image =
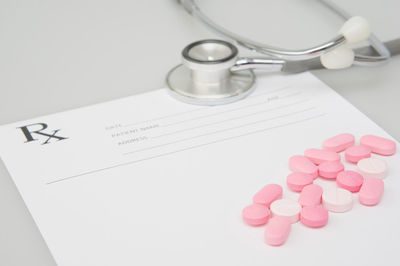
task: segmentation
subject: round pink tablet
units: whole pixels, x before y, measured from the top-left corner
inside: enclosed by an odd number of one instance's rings
[[[311,175],[299,172],[293,172],[287,176],[287,184],[290,189],[296,192],[301,192],[304,187],[313,183],[314,179]]]
[[[242,214],[243,220],[248,224],[252,226],[256,226],[263,225],[267,222],[270,216],[270,212],[268,208],[266,206],[257,204],[253,204],[248,206],[247,206],[243,209]]]
[[[362,175],[354,171],[349,170],[345,170],[347,171],[340,172],[337,177],[336,181],[338,186],[351,192],[358,192],[360,189],[364,181],[364,179]]]
[[[304,156],[300,155],[295,155],[289,158],[289,168],[294,172],[298,172],[305,173],[311,175],[314,179],[317,178],[318,174],[318,170],[317,166]]]
[[[303,224],[309,227],[316,228],[322,227],[326,225],[327,224],[329,215],[327,210],[321,205],[317,205],[315,206],[309,206],[303,207],[303,208],[300,215],[300,219]]]
[[[317,165],[325,161],[340,161],[340,155],[337,153],[332,151],[320,149],[316,149],[312,148],[313,149],[307,149],[304,153],[305,157],[306,157],[312,162]]]
[[[332,188],[326,189],[324,191],[322,195],[322,199],[323,205],[328,211],[337,212],[344,212],[348,211],[352,208],[353,204],[353,197],[352,193],[347,190],[341,188],[333,187]]]
[[[324,161],[326,162],[322,162],[318,167],[319,173],[320,176],[325,178],[328,179],[334,179],[337,177],[338,173],[342,172],[344,170],[344,166],[341,162],[337,161]]]
[[[360,190],[359,195],[359,200],[361,204],[368,206],[372,206],[377,205],[380,201],[383,194],[384,188],[384,183],[381,179],[377,178],[369,178],[364,180],[364,182]]]
[[[323,148],[334,152],[340,152],[353,145],[354,145],[355,139],[353,135],[348,133],[343,133],[328,139],[323,142]]]
[[[360,144],[368,148],[374,153],[387,156],[389,155],[393,155],[396,151],[396,143],[392,140],[385,138],[377,136],[371,135],[364,135],[360,140]]]
[[[366,158],[361,160],[356,164],[359,170],[359,171],[365,179],[366,178],[380,178],[382,179],[386,177],[388,171],[386,162],[380,159],[376,158]]]
[[[301,192],[298,201],[303,207],[308,206],[313,206],[321,204],[321,199],[323,191],[322,187],[319,187],[321,186],[314,184],[310,184],[312,185],[305,186]]]
[[[364,146],[352,146],[348,148],[347,148],[345,152],[345,158],[348,162],[355,163],[364,158],[369,158],[371,155],[371,150],[368,148]]]
[[[253,203],[267,206],[269,208],[271,203],[276,200],[282,198],[282,196],[283,190],[281,186],[277,184],[269,184],[265,186],[253,196]]]
[[[283,244],[286,240],[290,232],[291,224],[290,218],[281,216],[277,216],[272,218],[271,218],[269,222],[266,227],[264,234],[264,238],[266,243],[273,246],[279,246]]]

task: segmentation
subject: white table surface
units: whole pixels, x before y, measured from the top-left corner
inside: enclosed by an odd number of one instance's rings
[[[126,0],[73,0],[69,1],[51,0],[34,1],[24,0],[1,0],[0,5],[0,124],[8,123],[146,92],[165,86],[165,73],[180,61],[180,52],[185,45],[193,41],[206,38],[215,38],[214,34],[206,29],[191,17],[173,0],[132,1]],[[304,47],[319,43],[332,37],[340,26],[340,20],[311,0],[249,0],[245,1],[231,0],[204,0],[204,10],[208,11],[211,17],[226,27],[251,38],[288,48]],[[383,66],[371,68],[354,67],[350,69],[335,71],[319,70],[312,72],[363,112],[395,138],[400,141],[400,124],[398,119],[400,112],[400,55]],[[38,265],[42,266],[56,265],[34,222],[4,166],[0,162],[0,265]],[[352,14],[365,16],[369,20],[376,35],[384,41],[400,37],[399,18],[400,2],[395,0],[372,1],[352,0],[337,0],[339,4]]]

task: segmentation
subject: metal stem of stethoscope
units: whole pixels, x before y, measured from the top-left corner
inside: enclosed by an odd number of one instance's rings
[[[298,50],[290,50],[274,47],[269,45],[256,42],[243,37],[228,30],[217,24],[204,14],[194,0],[178,0],[189,13],[215,32],[232,41],[235,42],[239,45],[254,51],[277,58],[294,61],[303,60],[308,60],[320,56],[325,53],[333,50],[346,43],[346,40],[342,34],[340,34],[329,41],[314,47]],[[369,41],[374,48],[378,52],[379,56],[372,56],[356,55],[354,60],[357,65],[359,61],[363,65],[373,63],[379,63],[390,58],[390,53],[383,43],[378,40],[374,35],[371,35]],[[349,14],[332,2],[328,0],[318,0],[324,5],[346,20],[352,18]]]
[[[246,39],[227,30],[216,24],[201,12],[194,0],[179,0],[186,10],[205,24],[224,36],[247,48],[271,56],[267,58],[253,58],[247,57],[239,58],[237,48],[229,42],[218,40],[204,40],[195,42],[186,46],[182,52],[182,64],[172,69],[167,76],[167,82],[171,95],[187,103],[205,105],[215,105],[224,104],[236,101],[245,97],[252,92],[255,76],[252,69],[262,69],[270,72],[274,71],[295,72],[305,71],[314,68],[315,59],[326,68],[336,69],[349,67],[353,64],[362,65],[374,65],[385,61],[391,57],[390,53],[386,46],[370,33],[370,27],[367,21],[359,16],[350,18],[348,14],[327,0],[319,0],[325,5],[347,20],[340,30],[338,36],[327,42],[311,48],[299,50],[286,50],[262,44]],[[353,51],[348,45],[359,43],[367,39],[378,55],[363,55]]]

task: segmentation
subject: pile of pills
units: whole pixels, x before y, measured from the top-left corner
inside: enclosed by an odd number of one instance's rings
[[[291,224],[299,221],[307,227],[318,228],[326,225],[329,217],[328,211],[333,212],[345,212],[351,210],[353,205],[353,193],[358,193],[359,203],[368,206],[373,206],[379,203],[383,193],[384,185],[382,179],[386,177],[388,172],[386,162],[379,158],[370,156],[373,154],[387,156],[393,155],[396,151],[396,143],[388,139],[372,135],[368,135],[361,137],[359,145],[355,145],[355,138],[352,134],[344,133],[325,140],[322,145],[322,149],[311,148],[306,150],[303,155],[294,155],[289,160],[289,167],[292,173],[287,176],[286,183],[289,189],[299,193],[298,201],[283,198],[283,188],[277,184],[269,184],[265,186],[253,196],[253,203],[242,210],[242,217],[246,224],[253,226],[259,226],[267,224],[264,235],[265,243],[274,246],[282,245],[286,240],[290,232]],[[312,182],[318,177],[329,180],[336,181],[337,186],[326,189]],[[357,171],[346,170],[341,161],[340,152],[344,152],[344,157],[347,162],[357,165]]]

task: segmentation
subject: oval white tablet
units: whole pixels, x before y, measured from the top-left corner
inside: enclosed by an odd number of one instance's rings
[[[357,164],[359,171],[364,178],[378,178],[382,179],[386,177],[388,171],[386,162],[380,159],[376,158],[364,158],[366,159],[361,159]]]
[[[323,191],[322,198],[323,205],[328,211],[335,212],[344,212],[348,211],[352,208],[353,204],[353,196],[351,192],[341,188],[333,187]]]
[[[299,221],[299,216],[301,209],[301,205],[296,201],[289,199],[281,199],[274,201],[270,206],[270,210],[273,216],[284,216],[290,218],[291,223],[295,223],[295,222]]]

